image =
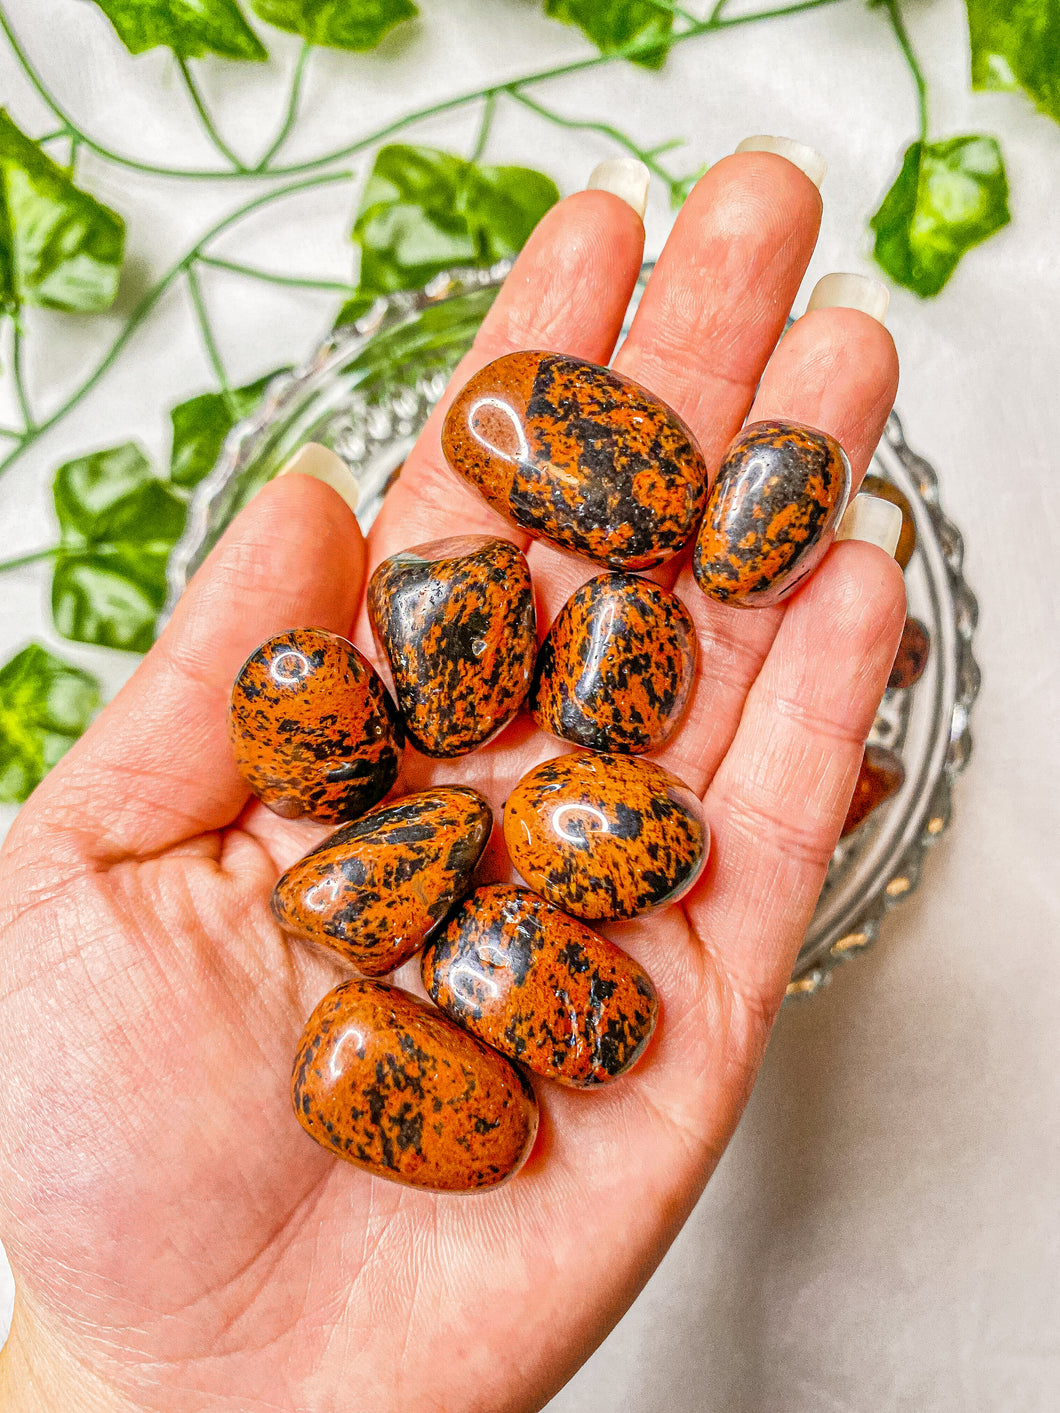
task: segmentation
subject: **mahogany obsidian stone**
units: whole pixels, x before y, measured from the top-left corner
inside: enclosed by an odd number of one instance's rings
[[[881,746],[869,745],[865,751],[841,834],[844,838],[858,828],[874,810],[891,798],[901,789],[905,779],[905,770],[900,757],[892,751]]]
[[[394,784],[400,764],[404,733],[400,718],[377,672],[352,644],[335,634],[316,628],[299,628],[274,636],[261,645],[242,667],[233,686],[228,714],[229,735],[238,768],[254,793],[275,813],[288,818],[307,816],[328,824],[356,817],[378,802]]]
[[[671,737],[682,719],[694,681],[697,647],[695,628],[683,603],[670,591],[638,576],[614,572],[590,580],[572,595],[557,616],[539,652],[529,703],[534,718],[544,731],[593,750],[638,754],[656,749]]]
[[[889,689],[909,689],[923,676],[930,652],[930,638],[926,626],[913,617],[907,617],[887,685]]]
[[[536,1073],[577,1089],[603,1084],[627,1072],[641,1056],[654,1029],[658,1008],[657,994],[646,972],[620,948],[525,889],[498,885],[479,888],[465,899],[446,927],[423,953],[422,972],[425,987],[436,1003],[464,1028]]]
[[[657,566],[677,554],[693,535],[706,502],[707,470],[690,430],[664,402],[629,379],[597,364],[556,353],[527,351],[504,355],[475,374],[452,404],[445,419],[441,444],[448,462],[511,524],[552,544],[612,567],[636,570]]]
[[[404,991],[379,981],[356,978],[343,983],[324,996],[306,1024],[295,1059],[291,1093],[295,1112],[304,1129],[327,1150],[376,1176],[437,1191],[469,1191],[499,1186],[520,1166],[535,1139],[538,1117],[536,1098],[527,1080],[503,1056],[463,1030],[433,1007]]]
[[[398,703],[410,740],[424,755],[450,757],[471,752],[497,734],[518,711],[530,687],[536,651],[536,621],[529,569],[522,553],[509,541],[485,536],[456,537],[413,547],[386,560],[373,572],[368,589],[368,607],[374,635],[389,662]]]
[[[839,443],[826,433],[792,422],[768,421],[747,425],[730,444],[712,489],[695,547],[693,567],[697,584],[708,596],[741,607],[764,607],[784,599],[815,568],[831,543],[850,491],[850,465]]]
[[[676,901],[693,886],[706,861],[710,835],[697,797],[680,780],[655,763],[632,756],[575,754],[549,760],[529,771],[511,792],[504,809],[504,837],[512,863],[529,886],[560,909],[585,920],[628,918]]]
[[[332,947],[366,976],[382,976],[403,964],[441,923],[459,897],[465,892],[492,829],[492,813],[485,799],[471,788],[440,786],[378,807],[338,830],[283,874],[269,899],[274,916],[286,931]]]

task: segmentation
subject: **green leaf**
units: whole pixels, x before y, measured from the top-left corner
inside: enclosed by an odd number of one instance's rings
[[[254,11],[262,19],[282,29],[297,33],[313,44],[358,51],[373,50],[393,27],[418,15],[417,6],[410,0],[251,0]]]
[[[578,25],[604,54],[625,48],[636,42],[643,43],[643,49],[631,57],[632,61],[649,68],[660,68],[666,60],[667,42],[673,27],[673,13],[647,0],[546,0],[545,9],[547,14],[561,21]]]
[[[1060,0],[966,0],[971,46],[972,87],[982,90],[1024,90],[1044,113],[1060,122]]]
[[[540,172],[520,167],[492,167],[475,164],[457,155],[430,148],[396,144],[382,148],[377,155],[351,235],[362,251],[358,293],[341,310],[339,324],[361,314],[373,298],[392,291],[421,288],[439,273],[457,266],[488,266],[518,253],[541,216],[560,198],[554,182]]]
[[[120,217],[74,185],[69,176],[14,124],[5,111],[0,108],[0,299],[9,311],[24,303],[77,312],[95,312],[108,308],[116,296],[123,254],[124,224]]]
[[[99,683],[89,674],[61,660],[39,644],[31,643],[0,668],[0,802],[22,803],[48,771],[83,732],[100,702]]]
[[[275,370],[251,384],[232,390],[231,402],[221,393],[207,393],[191,398],[171,410],[173,436],[169,476],[172,483],[181,487],[193,487],[216,465],[226,436],[237,420],[249,415],[258,405],[268,384],[281,370]]]
[[[870,223],[876,234],[875,259],[894,280],[926,298],[937,294],[945,285],[965,252],[1007,224],[1010,218],[1007,181],[999,145],[992,137],[969,135],[929,144],[915,142],[907,149],[900,174]]]
[[[212,53],[233,59],[261,61],[267,59],[267,51],[248,24],[235,0],[94,0],[111,22],[125,47],[134,55],[156,46],[167,46],[183,58],[194,58]]]
[[[57,471],[53,488],[55,507],[60,525],[60,541],[52,582],[52,611],[56,629],[69,639],[134,651],[145,651],[153,640],[156,619],[166,595],[165,575],[167,558],[185,523],[185,502],[153,474],[147,458],[135,444],[125,443],[64,464]]]

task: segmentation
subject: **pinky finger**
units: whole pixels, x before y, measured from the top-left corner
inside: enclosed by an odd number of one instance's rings
[[[694,894],[687,910],[694,929],[730,979],[733,995],[747,1007],[752,1021],[768,1024],[781,1000],[845,817],[867,737],[893,662],[905,614],[904,582],[896,562],[877,546],[854,540],[837,545],[805,588],[791,601],[763,668],[749,694],[736,735],[703,801],[714,839],[713,862],[704,886]]]

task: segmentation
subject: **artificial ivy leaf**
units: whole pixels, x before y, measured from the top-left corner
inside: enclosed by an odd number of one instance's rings
[[[966,0],[970,32],[972,85],[975,89],[1024,90],[1044,113],[1060,122],[1060,0]]]
[[[246,386],[232,390],[231,398],[232,406],[222,393],[208,393],[196,396],[173,408],[170,414],[173,427],[173,436],[169,475],[171,483],[183,487],[193,487],[215,466],[227,434],[238,419],[249,415],[258,405],[268,385],[281,369],[277,370]]]
[[[86,728],[100,701],[99,683],[89,674],[55,656],[38,643],[31,643],[0,668],[0,802],[21,803]]]
[[[625,48],[637,41],[643,42],[644,49],[632,57],[632,61],[649,68],[660,68],[665,61],[667,51],[666,42],[673,28],[673,13],[650,0],[546,0],[545,9],[547,14],[559,20],[576,25],[605,53]],[[652,45],[652,40],[660,40],[658,47]]]
[[[441,272],[457,266],[488,266],[519,252],[540,217],[560,198],[552,179],[535,170],[519,167],[493,167],[476,164],[454,154],[430,148],[396,144],[382,148],[377,155],[351,235],[362,249],[358,293],[344,307],[337,322],[342,323],[358,316],[376,296],[394,291],[420,288]]]
[[[373,49],[393,27],[418,15],[417,6],[410,0],[250,0],[254,11],[262,19],[282,29],[297,33],[313,44],[360,51]]]
[[[968,135],[928,144],[917,141],[907,149],[900,174],[870,223],[876,234],[875,259],[893,279],[924,297],[936,295],[947,282],[965,252],[1003,227],[1010,219],[1007,181],[999,145],[992,137]]]
[[[52,490],[61,533],[52,582],[52,613],[57,630],[70,639],[134,651],[145,651],[153,640],[156,617],[166,598],[166,560],[185,523],[185,502],[154,476],[147,458],[135,444],[125,443],[64,464],[57,472]]]
[[[211,53],[232,59],[265,60],[268,53],[248,24],[235,0],[94,0],[111,22],[125,47],[134,55],[156,46],[167,46],[182,58],[195,58]]]
[[[116,295],[123,254],[124,228],[123,219],[73,184],[69,176],[17,127],[4,110],[0,109],[0,298],[9,310],[24,302],[68,311],[95,312],[108,308]]]

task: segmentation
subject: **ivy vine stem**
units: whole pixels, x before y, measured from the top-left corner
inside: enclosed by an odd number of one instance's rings
[[[194,79],[187,60],[179,54],[177,60],[182,79],[208,137],[218,152],[231,166],[237,174],[246,175],[249,170],[221,135]]]
[[[238,419],[239,410],[212,326],[196,268],[196,261],[192,260],[186,267],[186,277],[197,322],[207,356],[228,410],[234,420]]]
[[[258,281],[275,285],[340,293],[349,297],[356,293],[356,285],[351,282],[321,278],[286,275],[265,270],[239,262],[201,254],[197,258],[198,264],[237,274]]]
[[[58,546],[53,545],[4,561],[0,561],[0,574],[19,569],[23,567],[54,558],[59,550]]]
[[[919,126],[919,140],[923,143],[927,143],[929,127],[927,83],[908,35],[901,13],[898,0],[883,0],[894,33],[914,81],[917,93]]]
[[[36,424],[27,393],[23,363],[23,332],[16,317],[13,328],[11,358],[13,383],[20,414],[24,424],[23,438],[35,429]]]
[[[275,138],[253,170],[254,175],[266,174],[272,160],[282,148],[291,132],[297,117],[307,63],[314,46],[307,40],[302,45],[295,66],[283,119]]]

